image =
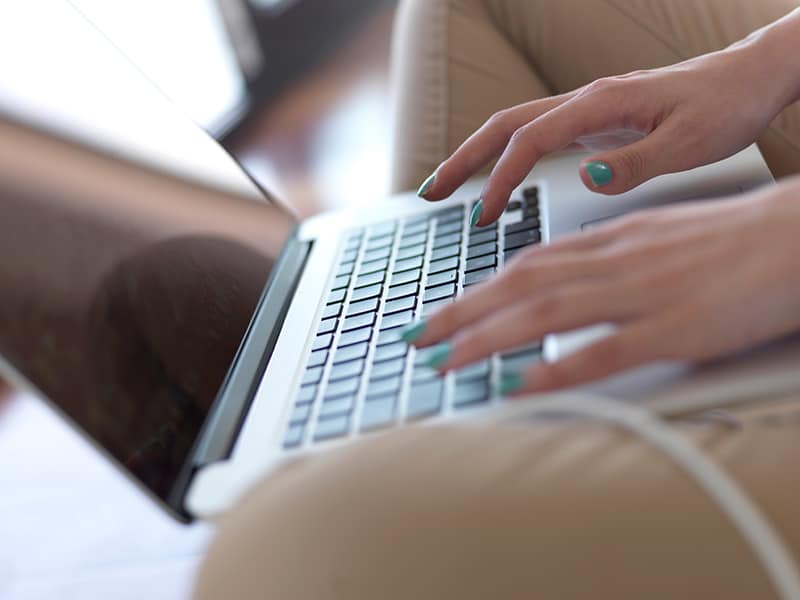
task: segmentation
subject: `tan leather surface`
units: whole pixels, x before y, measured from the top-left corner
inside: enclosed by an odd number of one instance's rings
[[[407,429],[295,464],[265,482],[224,519],[199,578],[196,598],[366,599],[435,598],[770,598],[775,593],[747,544],[715,506],[679,468],[633,435],[605,425],[541,423],[507,427],[444,427]],[[796,509],[800,491],[800,402],[781,407],[715,415],[676,426],[744,486],[797,555],[800,550],[800,520]]]

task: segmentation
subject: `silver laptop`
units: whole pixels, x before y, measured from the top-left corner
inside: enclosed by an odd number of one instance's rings
[[[94,134],[90,108],[77,104],[75,110],[91,127],[65,130],[63,112],[51,121],[47,109],[31,114],[21,102],[1,101],[0,188],[29,226],[49,211],[86,215],[67,236],[56,233],[41,245],[22,228],[1,239],[3,273],[20,276],[20,264],[48,277],[64,278],[63,265],[72,265],[62,301],[28,296],[35,319],[0,333],[0,365],[7,377],[40,393],[178,519],[210,518],[226,510],[245,491],[288,457],[322,451],[401,427],[455,420],[518,419],[536,397],[508,402],[495,392],[501,375],[540,360],[553,360],[603,334],[603,326],[546,338],[441,377],[426,366],[425,353],[408,347],[400,338],[402,328],[492,277],[514,254],[647,206],[734,194],[772,182],[768,170],[755,146],[712,166],[656,179],[627,194],[607,199],[585,190],[577,175],[581,155],[565,154],[542,161],[514,194],[499,223],[480,229],[470,228],[467,218],[483,184],[472,180],[445,202],[430,204],[408,193],[356,210],[319,215],[287,231],[288,212],[256,201],[252,183],[212,141],[188,125],[122,61],[113,68],[149,100],[147,118],[166,124],[157,141],[161,158],[155,164],[139,132],[118,114],[107,117],[101,138]],[[128,224],[119,215],[141,215],[134,208],[185,206],[196,198],[199,213],[216,200],[221,222],[226,210],[253,211],[249,232],[233,243],[243,261],[270,253],[270,242],[259,247],[258,230],[282,249],[272,257],[269,277],[225,377],[211,382],[201,344],[186,344],[190,378],[175,385],[169,366],[148,359],[162,350],[143,344],[137,330],[139,311],[162,311],[179,333],[168,339],[176,345],[226,321],[229,296],[213,284],[198,288],[213,298],[209,314],[176,310],[169,294],[150,297],[144,289],[122,314],[105,285],[127,258],[153,252],[159,290],[180,278],[157,253],[172,247],[168,238],[136,233],[130,247],[117,243]],[[782,346],[780,357],[747,356],[698,371],[683,365],[658,365],[593,385],[584,391],[647,403],[659,412],[672,413],[744,399],[800,385],[792,365],[800,353]],[[215,239],[236,228],[205,221],[187,230],[190,239],[212,233]],[[11,323],[14,307],[0,305],[0,322]],[[231,246],[209,244],[202,251],[225,254]],[[86,327],[112,333],[101,337],[86,335]],[[102,240],[88,252],[82,246],[87,239]],[[209,399],[197,389],[219,388]],[[189,264],[203,263],[191,249]],[[114,52],[100,39],[97,51]],[[136,193],[148,193],[137,206]],[[47,279],[42,294],[53,291]]]

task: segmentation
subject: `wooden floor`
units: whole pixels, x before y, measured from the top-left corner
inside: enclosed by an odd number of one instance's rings
[[[38,399],[29,395],[0,390],[0,598],[17,600],[50,599],[176,600],[189,597],[192,578],[211,535],[209,526],[184,527],[170,520]],[[233,150],[255,177],[271,189],[275,189],[303,215],[356,202],[368,202],[388,186],[389,111],[388,68],[392,13],[389,9],[373,17],[350,43],[323,65],[297,83],[255,119],[248,130],[234,141]]]

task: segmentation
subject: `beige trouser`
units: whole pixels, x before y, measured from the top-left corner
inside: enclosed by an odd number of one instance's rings
[[[668,459],[634,435],[607,425],[540,421],[517,426],[411,428],[298,462],[268,479],[224,519],[197,582],[198,599],[251,598],[323,600],[541,598],[717,598],[730,600],[776,596],[751,548],[691,479]],[[412,188],[493,111],[553,92],[573,88],[599,76],[668,63],[727,44],[797,5],[790,0],[605,0],[416,0],[402,4],[397,38],[399,90],[395,189]],[[674,426],[727,471],[753,498],[797,557],[800,551],[800,398],[678,423]],[[796,105],[782,115],[759,142],[777,174],[800,171],[800,112]]]

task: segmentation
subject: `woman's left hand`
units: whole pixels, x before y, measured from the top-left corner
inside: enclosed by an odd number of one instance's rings
[[[444,371],[458,368],[497,352],[524,345],[544,336],[599,323],[615,324],[615,332],[556,362],[540,362],[503,385],[509,393],[540,392],[584,383],[636,366],[659,360],[699,361],[725,355],[800,329],[800,178],[740,197],[646,210],[593,230],[531,249],[516,257],[499,276],[473,289],[460,300],[433,315],[413,342],[420,347],[441,344],[439,369]]]

